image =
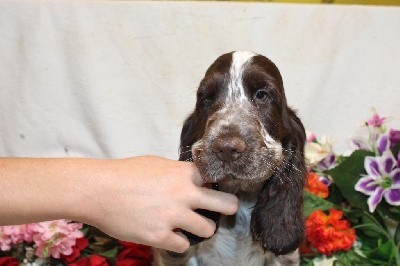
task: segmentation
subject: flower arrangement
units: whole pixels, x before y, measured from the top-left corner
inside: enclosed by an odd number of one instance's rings
[[[305,191],[306,239],[300,248],[302,265],[400,265],[400,130],[389,129],[387,125],[389,118],[381,117],[373,110],[373,116],[363,124],[364,135],[350,140],[354,150],[349,156],[336,155],[333,150],[333,139],[325,136],[318,140],[314,134],[308,132],[305,153],[308,168],[308,174]]]
[[[363,126],[367,137],[358,137],[351,140],[355,150],[348,156],[336,155],[333,150],[334,139],[324,136],[319,141],[313,133],[308,134],[305,154],[309,170],[305,190],[306,239],[300,248],[302,265],[400,265],[400,130],[387,128],[388,119],[375,113]],[[36,266],[47,265],[102,266],[112,265],[121,266],[145,266],[152,265],[152,257],[150,247],[117,240],[106,235],[94,227],[66,220],[57,220],[32,224],[12,226],[0,226],[0,266],[10,266],[27,265]]]
[[[117,240],[106,235],[94,227],[78,223],[65,220],[56,220],[52,221],[30,224],[0,227],[0,265],[3,266],[26,266],[57,265],[84,266],[106,266],[110,265],[125,266],[147,266],[152,265],[152,257],[150,248],[146,246]]]

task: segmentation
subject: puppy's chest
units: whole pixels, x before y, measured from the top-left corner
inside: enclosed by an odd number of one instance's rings
[[[253,244],[250,229],[251,212],[255,202],[251,201],[241,201],[239,209],[235,216],[225,216],[221,218],[219,229],[215,235],[210,239],[198,245],[194,255],[191,259],[189,265],[194,265],[198,266],[203,265],[228,265],[232,266],[237,265],[265,265],[266,255],[258,245]]]

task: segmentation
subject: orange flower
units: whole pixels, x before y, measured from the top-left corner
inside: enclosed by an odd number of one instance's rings
[[[311,247],[309,242],[306,240],[304,240],[301,244],[299,248],[299,250],[300,254],[304,257],[311,258],[314,256],[314,253]]]
[[[311,193],[316,195],[322,198],[327,198],[329,194],[328,187],[327,185],[320,181],[318,176],[317,174],[313,172],[310,172],[309,171],[305,190]]]
[[[321,210],[314,211],[309,217],[306,222],[306,237],[311,246],[315,248],[320,253],[330,256],[334,252],[341,250],[348,251],[352,246],[355,240],[355,230],[351,228],[348,220],[342,220],[343,213],[340,210],[330,209],[328,216]]]

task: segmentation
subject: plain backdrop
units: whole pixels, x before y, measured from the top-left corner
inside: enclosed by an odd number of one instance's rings
[[[196,89],[208,66],[221,54],[236,50],[249,50],[265,55],[277,64],[283,77],[289,104],[297,110],[307,129],[319,135],[327,134],[336,138],[335,149],[339,153],[349,149],[348,139],[357,132],[359,125],[371,116],[370,107],[375,107],[380,114],[392,118],[391,126],[400,126],[400,8],[393,7],[211,2],[63,1],[26,1],[4,0],[0,2],[0,156],[77,157],[117,158],[149,154],[178,158],[179,135],[183,121],[194,107]]]

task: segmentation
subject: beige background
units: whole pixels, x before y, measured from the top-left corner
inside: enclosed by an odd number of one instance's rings
[[[302,5],[257,3],[195,2],[67,1],[3,1],[0,5],[0,156],[47,156],[125,157],[134,155],[153,154],[174,158],[178,157],[178,142],[182,121],[193,108],[196,89],[206,69],[220,54],[235,50],[251,50],[267,56],[277,64],[283,76],[289,104],[297,109],[307,128],[319,134],[329,134],[337,138],[336,149],[339,153],[348,149],[347,140],[356,130],[358,125],[370,115],[370,107],[374,106],[382,115],[394,117],[392,124],[399,126],[400,88],[400,7]]]

